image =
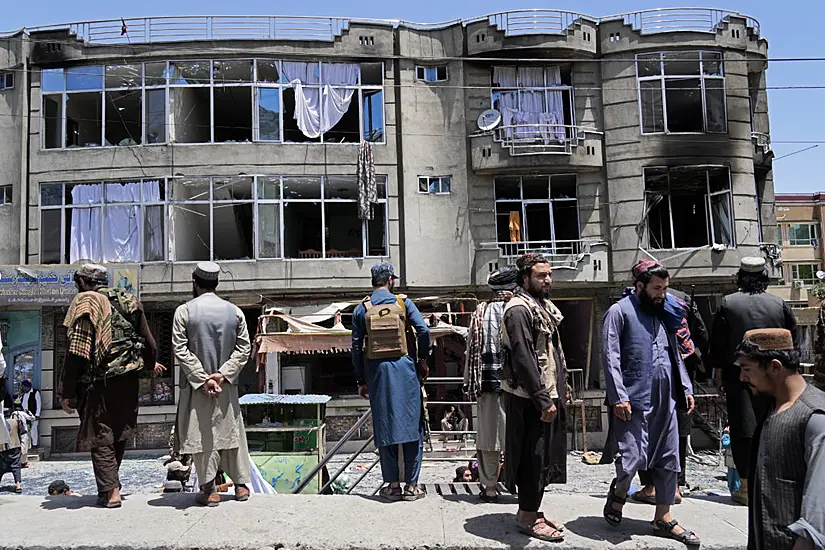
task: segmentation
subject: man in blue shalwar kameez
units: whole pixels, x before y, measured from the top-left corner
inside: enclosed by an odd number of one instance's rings
[[[655,486],[656,510],[653,523],[654,534],[679,541],[691,547],[698,547],[700,543],[695,534],[681,527],[670,515],[670,508],[674,504],[678,475],[680,471],[678,422],[676,412],[676,399],[681,400],[690,414],[694,405],[692,385],[685,368],[674,333],[664,323],[664,306],[669,284],[669,273],[660,263],[649,260],[642,260],[633,267],[634,293],[622,299],[610,308],[605,316],[603,330],[603,362],[608,402],[616,419],[614,426],[619,452],[616,462],[617,477],[612,482],[603,514],[607,522],[615,526],[622,521],[622,511],[632,480],[638,471],[647,470],[652,473]]]
[[[381,489],[381,496],[391,501],[412,501],[423,497],[424,493],[417,485],[423,455],[424,423],[421,388],[419,378],[426,378],[428,371],[426,361],[430,346],[429,329],[415,305],[405,297],[392,294],[397,278],[392,264],[383,263],[373,266],[371,272],[374,291],[370,298],[357,306],[353,315],[352,340],[352,358],[360,396],[369,396],[372,413],[375,444],[378,448],[383,479],[388,485]],[[369,311],[380,306],[391,306],[382,309],[391,312],[385,316],[380,310],[381,321],[386,327],[386,317],[394,316],[402,335],[411,326],[417,335],[417,346],[410,345],[406,350],[406,338],[399,333],[401,343],[395,353],[385,339],[380,342],[377,334],[371,343]],[[402,493],[400,463],[403,463],[403,480],[406,485]],[[378,355],[382,358],[369,358]]]

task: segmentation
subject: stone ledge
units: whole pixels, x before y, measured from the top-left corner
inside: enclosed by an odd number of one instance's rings
[[[602,519],[603,495],[547,494],[542,510],[567,524],[567,539],[563,544],[551,545],[526,538],[514,528],[515,499],[508,497],[500,504],[477,504],[473,497],[456,495],[445,498],[430,496],[418,502],[386,504],[375,499],[352,496],[254,496],[246,503],[224,501],[219,507],[208,509],[194,506],[192,494],[126,496],[122,509],[110,510],[94,507],[95,497],[54,497],[0,496],[0,517],[20,519],[6,522],[0,540],[0,550],[88,550],[235,549],[367,550],[435,548],[442,550],[533,548],[594,549],[609,548],[685,549],[683,545],[649,535],[653,507],[628,503],[622,528],[610,528]],[[746,547],[747,510],[707,498],[687,498],[683,504],[674,508],[674,516],[702,539],[702,549],[732,550]]]

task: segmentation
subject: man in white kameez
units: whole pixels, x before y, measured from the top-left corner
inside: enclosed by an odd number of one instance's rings
[[[200,485],[200,491],[196,497],[197,503],[206,506],[216,506],[221,501],[214,482],[219,468],[234,481],[236,500],[247,501],[250,493],[247,484],[251,482],[250,460],[239,401],[238,378],[249,358],[251,349],[248,331],[244,316],[238,307],[218,297],[215,293],[221,268],[213,262],[200,262],[193,273],[193,289],[194,299],[176,309],[173,327],[173,346],[175,357],[182,370],[181,392],[176,431],[180,440],[180,453],[193,455],[193,461]]]

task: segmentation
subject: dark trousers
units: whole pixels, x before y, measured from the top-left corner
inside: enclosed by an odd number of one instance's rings
[[[751,442],[758,423],[764,419],[770,410],[772,403],[772,399],[764,396],[753,395],[749,387],[739,380],[740,368],[733,365],[723,370],[723,381],[725,389],[731,442],[731,448],[734,461],[740,477],[746,479],[750,477],[751,465]]]
[[[93,468],[98,490],[98,493],[105,493],[113,489],[121,486],[119,478],[119,469],[124,457],[127,441],[117,441],[114,444],[91,448],[91,455]]]
[[[518,496],[519,510],[527,512],[536,512],[540,509],[544,492],[540,481],[543,464],[543,458],[529,451],[536,447],[536,442],[543,428],[539,413],[534,414],[524,414],[525,445],[517,469],[516,481]]]
[[[553,423],[545,423],[541,421],[541,414],[530,400],[504,392],[503,396],[506,415],[505,461],[504,466],[505,482],[509,492],[518,494],[519,510],[526,512],[537,512],[541,505],[545,487],[549,484],[566,483],[566,462],[567,458],[566,445],[566,410],[558,399],[554,400],[557,410],[557,417]]]
[[[687,436],[680,436],[679,441],[679,452],[680,466],[681,470],[677,477],[678,486],[686,486],[686,468]],[[641,470],[638,472],[640,481],[643,486],[654,486],[655,484],[653,472],[648,470]]]

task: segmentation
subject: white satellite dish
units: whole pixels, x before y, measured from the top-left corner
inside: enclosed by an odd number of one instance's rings
[[[485,131],[490,131],[499,125],[502,119],[501,114],[497,109],[488,109],[480,114],[477,122],[480,130]]]
[[[820,280],[825,280],[825,271],[820,270],[816,272],[816,277]]]

